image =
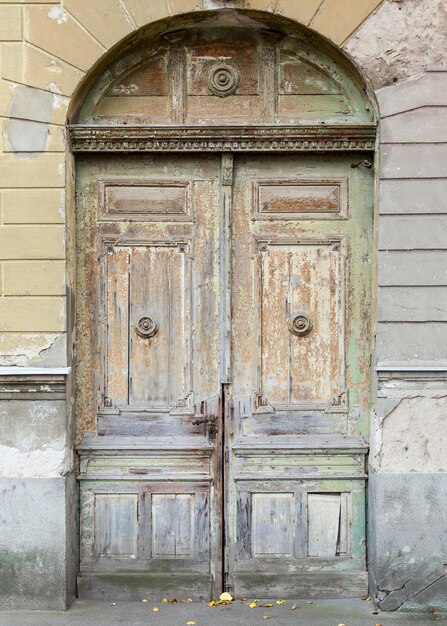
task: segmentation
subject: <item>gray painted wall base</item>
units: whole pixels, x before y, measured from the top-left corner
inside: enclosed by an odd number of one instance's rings
[[[66,477],[54,478],[0,478],[1,505],[0,510],[0,609],[53,609],[64,610],[70,605],[75,596],[77,563],[77,528],[76,517],[78,508],[76,479],[73,474]]]
[[[409,473],[371,473],[369,481],[369,548],[370,592],[377,605],[384,611],[405,610],[409,611],[447,610],[447,473]]]

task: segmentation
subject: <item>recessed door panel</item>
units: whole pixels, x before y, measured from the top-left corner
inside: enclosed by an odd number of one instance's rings
[[[133,248],[130,264],[129,315],[129,404],[149,406],[154,408],[171,409],[175,407],[180,399],[186,398],[191,393],[191,359],[189,338],[191,334],[191,279],[187,244],[168,245],[154,242],[147,245]]]
[[[334,398],[341,397],[342,390],[341,374],[344,366],[344,303],[343,298],[344,286],[343,257],[340,240],[315,241],[303,239],[298,242],[258,242],[258,256],[260,279],[260,386],[261,406],[271,405],[277,411],[298,409],[303,406],[330,406]]]

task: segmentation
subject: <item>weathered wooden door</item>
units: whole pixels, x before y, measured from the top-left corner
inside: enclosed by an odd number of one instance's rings
[[[372,177],[368,155],[251,155],[235,157],[232,217],[232,364],[225,425],[226,443],[226,539],[227,583],[237,594],[261,596],[323,596],[358,595],[366,592],[365,543],[365,458],[369,416],[370,304],[372,213]]]
[[[82,497],[80,590],[85,595],[113,594],[117,597],[213,597],[226,587],[237,594],[258,596],[349,595],[365,592],[364,463],[368,405],[371,203],[371,172],[363,166],[352,168],[366,156],[240,155],[192,155],[83,158],[78,161],[78,197],[79,281],[87,294],[80,317],[79,377],[85,381],[87,368],[95,368],[94,389],[81,389],[78,413],[95,434],[80,444]]]
[[[97,436],[85,437],[78,449],[81,457],[81,572],[79,586],[81,595],[140,599],[144,597],[208,598],[218,592],[222,583],[222,516],[221,455],[222,417],[220,367],[221,353],[219,324],[223,303],[220,285],[221,205],[221,157],[147,156],[88,158],[78,160],[78,211],[77,218],[79,290],[86,295],[78,309],[78,381],[94,380],[91,387],[79,386],[78,420],[83,431]]]

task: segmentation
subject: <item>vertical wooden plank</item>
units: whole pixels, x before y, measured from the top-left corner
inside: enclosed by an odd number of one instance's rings
[[[107,377],[105,394],[114,405],[128,405],[128,343],[129,289],[129,248],[113,246],[106,254],[106,277],[107,315],[106,319],[107,329],[107,352],[105,356]]]
[[[120,494],[116,495],[102,494],[96,494],[95,499],[95,556],[137,558],[137,543],[138,529],[137,520],[138,498],[136,494]]]
[[[295,557],[299,559],[305,558],[307,555],[307,521],[308,517],[307,504],[307,492],[303,489],[295,489],[296,509],[296,526]]]
[[[277,38],[271,34],[265,34],[260,49],[260,92],[262,100],[262,122],[267,123],[274,123],[277,103],[277,94],[278,88],[277,71],[278,73],[276,44]]]
[[[194,557],[197,562],[205,562],[209,561],[210,555],[209,543],[210,527],[209,504],[209,496],[207,492],[203,492],[195,494],[195,513],[194,528],[193,532],[195,533],[195,552]]]
[[[170,557],[185,558],[193,556],[193,533],[192,512],[193,496],[190,494],[154,494],[152,498],[152,512],[153,526],[152,530],[153,544],[153,557]]]
[[[346,493],[341,493],[340,514],[340,525],[338,542],[337,549],[337,555],[349,555],[349,547],[348,530],[350,527],[350,494]]]
[[[223,153],[221,164],[221,180],[222,214],[220,222],[220,280],[221,284],[220,295],[220,375],[222,384],[231,383],[231,300],[232,296],[231,273],[232,200],[233,186],[233,154]]]
[[[140,494],[139,503],[138,528],[138,554],[140,559],[151,559],[152,537],[152,494],[148,491],[144,491]]]
[[[252,517],[252,494],[247,491],[239,491],[237,495],[236,526],[236,560],[240,560],[249,559],[251,556],[251,533],[252,527],[251,523]]]
[[[289,256],[288,247],[280,246],[269,246],[258,253],[261,265],[261,290],[259,303],[261,311],[261,386],[263,401],[273,404],[289,404],[289,396],[290,365],[289,361],[288,300],[289,268]]]
[[[301,337],[289,333],[290,357],[290,396],[292,404],[299,402],[316,402],[331,403],[334,396],[338,396],[340,392],[340,369],[342,364],[340,343],[344,340],[339,321],[342,304],[340,296],[339,251],[332,249],[332,245],[329,241],[328,245],[313,245],[294,247],[291,266],[290,285],[290,317],[300,311],[307,313],[314,327],[308,335]]]
[[[294,534],[293,503],[295,496],[291,493],[253,493],[252,498],[252,554],[256,557],[269,557],[292,556],[294,552],[293,548]]]
[[[185,102],[186,82],[185,69],[186,65],[185,60],[185,51],[181,41],[183,36],[174,34],[167,37],[171,44],[169,55],[168,71],[170,90],[171,114],[171,122],[174,124],[183,124],[185,115]]]
[[[131,264],[130,299],[130,403],[145,403],[162,408],[173,408],[180,397],[184,396],[184,370],[187,358],[184,349],[185,321],[185,307],[184,258],[177,246],[148,245],[135,247],[132,251]],[[140,337],[135,330],[139,320],[145,316],[150,316],[158,322],[159,330],[152,338]]]
[[[313,557],[328,558],[332,558],[336,556],[337,548],[337,542],[339,534],[340,514],[341,499],[339,494],[308,494],[308,556]]]

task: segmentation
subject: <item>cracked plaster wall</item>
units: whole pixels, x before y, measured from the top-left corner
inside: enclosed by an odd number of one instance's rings
[[[343,48],[354,61],[374,90],[378,89],[419,76],[429,67],[445,66],[447,55],[447,5],[445,0],[386,0],[345,43]]]
[[[447,439],[447,383],[434,381],[418,383],[390,380],[381,385],[376,406],[376,412],[373,424],[373,438],[371,447],[370,466],[374,471],[393,472],[430,472],[447,471],[447,456],[445,452],[445,443]]]

